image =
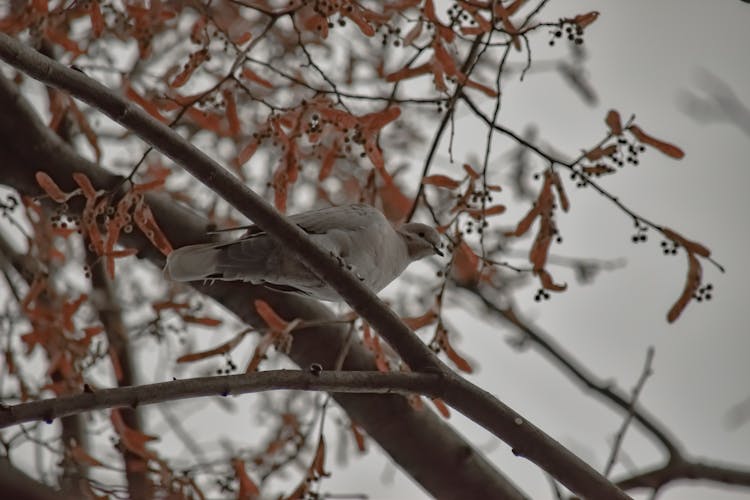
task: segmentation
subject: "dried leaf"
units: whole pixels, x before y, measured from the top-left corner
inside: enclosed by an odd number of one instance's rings
[[[89,7],[89,15],[92,26],[92,33],[95,38],[99,38],[101,35],[105,26],[104,19],[101,12],[99,2],[97,1],[91,1]]]
[[[587,160],[592,161],[596,161],[605,156],[609,156],[617,152],[617,145],[613,145],[615,144],[605,147],[598,147],[588,152],[584,155]]]
[[[372,352],[375,357],[375,364],[379,372],[389,372],[390,370],[385,354],[380,344],[379,337],[375,335],[372,335],[369,325],[366,323],[363,324],[363,344]]]
[[[350,423],[350,428],[354,437],[357,447],[360,453],[366,453],[366,446],[365,437],[362,430],[353,422]]]
[[[313,478],[319,478],[328,476],[331,474],[324,470],[326,447],[324,438],[321,436],[313,461],[310,467],[310,471]]]
[[[264,300],[256,299],[254,303],[255,308],[259,315],[273,332],[281,332],[285,331],[289,323],[280,317],[268,303]]]
[[[444,71],[450,76],[456,76],[459,72],[454,59],[448,52],[438,38],[436,37],[433,42],[433,48],[436,60],[441,64]]]
[[[508,7],[503,7],[500,1],[495,4],[495,9],[496,13],[501,20],[503,27],[507,34],[511,35],[511,39],[514,47],[517,50],[521,50],[520,38],[517,36],[518,30],[511,21],[510,18],[513,13],[522,2],[518,1]]]
[[[35,176],[36,180],[39,185],[54,202],[63,203],[68,199],[70,195],[64,192],[53,180],[49,175],[42,171],[36,171]]]
[[[561,207],[562,207],[563,211],[567,212],[570,206],[568,198],[564,189],[564,186],[560,177],[556,171],[551,174],[552,182],[557,192]]]
[[[222,320],[216,318],[206,317],[200,317],[189,315],[182,315],[181,318],[187,323],[197,324],[209,327],[213,327],[218,326],[222,324]]]
[[[464,165],[463,163],[463,167],[466,172],[471,179],[474,180],[478,179],[480,176],[478,172],[472,168],[469,164],[465,163]]]
[[[615,110],[610,110],[606,118],[606,123],[614,135],[621,135],[623,131],[620,117],[619,113]]]
[[[257,371],[258,368],[261,361],[266,358],[266,353],[268,349],[274,343],[274,332],[269,332],[264,334],[254,351],[253,355],[246,369],[246,373],[251,373]]]
[[[117,351],[114,346],[110,344],[108,351],[110,361],[115,378],[118,382],[123,382],[124,378],[124,374],[122,365],[120,361],[120,355]]]
[[[373,133],[377,132],[391,122],[395,120],[400,116],[401,112],[400,108],[397,106],[391,106],[382,111],[363,115],[360,120],[362,124],[363,133]]]
[[[135,207],[133,215],[133,219],[136,224],[143,233],[151,242],[155,247],[161,251],[163,255],[168,256],[173,250],[172,245],[166,237],[157,223],[150,208],[146,203],[144,197],[140,196],[135,203]]]
[[[440,348],[459,370],[463,371],[466,373],[473,373],[473,369],[467,360],[457,353],[450,343],[447,330],[441,325],[439,325],[436,334],[436,340]]]
[[[188,61],[184,64],[181,72],[177,75],[175,77],[169,85],[173,88],[178,88],[185,85],[195,71],[204,62],[209,58],[209,53],[207,49],[204,48],[190,54]]]
[[[80,130],[84,135],[95,153],[95,160],[99,163],[101,156],[101,151],[98,144],[98,137],[96,133],[90,125],[84,114],[80,110],[72,99],[70,102],[69,110],[78,126]]]
[[[655,138],[645,133],[641,128],[636,125],[630,125],[628,128],[633,135],[641,142],[657,149],[668,156],[676,159],[680,159],[684,157],[684,152],[678,147]]]
[[[710,257],[711,252],[708,248],[696,242],[689,240],[678,233],[666,227],[662,227],[661,230],[664,235],[668,238],[686,249],[690,253],[694,253],[706,258]]]
[[[133,185],[132,190],[135,193],[143,193],[160,189],[164,186],[167,177],[163,177],[155,180],[143,183],[135,184]]]
[[[598,164],[593,166],[587,166],[581,167],[582,173],[589,175],[603,175],[612,173],[616,171],[615,169],[606,165],[602,164]]]
[[[550,274],[544,269],[541,269],[535,272],[539,277],[543,288],[550,291],[559,292],[566,290],[568,284],[563,284],[561,285],[554,282]]]
[[[431,398],[431,400],[434,405],[443,418],[447,419],[450,418],[450,411],[448,407],[442,399],[436,398]]]
[[[371,26],[363,15],[363,8],[359,6],[359,4],[353,2],[349,4],[349,8],[339,10],[342,14],[352,20],[358,27],[365,36],[371,37],[375,35],[375,29]]]
[[[327,148],[322,160],[318,178],[319,182],[325,180],[330,174],[333,169],[334,165],[339,153],[339,148],[340,146],[338,140],[334,140],[334,141],[330,148]]]
[[[273,88],[273,84],[269,81],[263,78],[249,68],[244,68],[241,73],[242,77],[261,86],[271,89]]]
[[[385,79],[389,82],[394,82],[403,80],[430,73],[433,69],[429,63],[425,63],[415,67],[405,67],[395,72],[388,74]]]
[[[71,457],[77,464],[82,465],[96,467],[103,467],[104,465],[101,461],[92,456],[86,452],[87,451],[78,444],[74,444],[69,451]]]
[[[172,301],[164,301],[160,302],[156,302],[152,303],[152,308],[158,313],[164,310],[171,309],[177,310],[184,309],[189,309],[190,305],[187,303],[180,303]]]
[[[506,211],[506,207],[501,204],[490,206],[483,209],[479,208],[475,209],[469,209],[465,210],[466,213],[474,218],[474,219],[479,220],[489,216],[502,214]]]
[[[582,28],[586,28],[589,25],[596,21],[599,15],[599,11],[593,11],[588,13],[579,15],[573,18],[573,22]]]
[[[541,271],[545,266],[552,240],[552,235],[548,223],[545,223],[545,219],[543,216],[541,226],[530,251],[529,258],[530,263],[532,263],[535,271]]]
[[[72,176],[76,183],[78,184],[87,200],[91,200],[96,199],[97,193],[88,177],[84,173],[76,172]]]
[[[453,254],[453,262],[451,268],[451,275],[459,284],[471,284],[476,283],[479,277],[479,269],[480,259],[473,251],[466,242],[462,241],[455,250]]]
[[[423,23],[420,19],[415,25],[405,36],[403,40],[403,45],[408,47],[410,45],[421,35],[423,27]]]
[[[461,181],[456,180],[444,175],[432,175],[423,177],[422,184],[428,185],[432,185],[449,189],[454,189],[461,185]]]
[[[475,81],[464,76],[463,73],[459,73],[459,78],[462,83],[468,88],[473,88],[482,92],[489,97],[496,97],[499,95],[498,91],[488,86]]]
[[[257,150],[259,146],[259,142],[255,139],[253,139],[241,150],[237,157],[235,161],[235,166],[240,167],[246,163],[254,154]]]
[[[412,205],[412,199],[407,197],[393,181],[389,182],[385,182],[378,190],[378,195],[381,200],[383,213],[390,221],[397,222],[403,221],[410,210]]]
[[[224,126],[223,114],[209,112],[205,110],[196,109],[191,107],[187,110],[186,114],[195,124],[201,128],[215,133],[221,136],[228,136],[228,127]]]
[[[260,491],[257,485],[252,480],[247,473],[244,461],[235,457],[232,461],[233,468],[237,479],[239,483],[238,500],[250,500],[259,497]]]
[[[81,306],[88,298],[88,294],[81,294],[77,299],[70,301],[65,301],[62,306],[61,312],[63,327],[69,332],[73,332],[75,328],[73,321],[73,317]]]
[[[698,260],[692,252],[687,252],[688,262],[688,270],[685,285],[682,293],[678,299],[670,309],[667,315],[668,322],[672,323],[679,317],[693,296],[695,292],[700,286],[702,273],[702,266]]]
[[[169,119],[162,115],[157,105],[142,96],[131,86],[129,81],[127,79],[123,82],[125,97],[137,104],[153,117],[162,123],[169,123]]]
[[[233,43],[237,45],[241,45],[244,44],[252,39],[252,34],[248,31],[242,33],[237,36],[232,38]]]
[[[114,429],[119,436],[122,444],[125,448],[140,457],[146,459],[154,459],[158,458],[156,454],[146,448],[146,444],[151,441],[160,439],[155,436],[148,435],[138,430],[128,427],[125,423],[118,409],[113,409],[111,412],[111,419]]]
[[[223,92],[224,101],[226,105],[225,110],[229,128],[230,135],[235,136],[239,134],[241,130],[240,122],[237,110],[237,107],[234,95],[230,90],[226,89]]]
[[[428,325],[432,324],[436,321],[438,317],[436,312],[431,309],[422,315],[414,317],[401,318],[402,322],[407,325],[410,329],[415,331]]]
[[[303,21],[303,26],[306,30],[316,32],[321,38],[326,39],[328,34],[328,20],[323,16],[318,14],[314,14]]]
[[[504,232],[505,236],[512,236],[519,237],[525,234],[530,228],[533,223],[534,219],[540,214],[540,210],[538,204],[535,204],[523,218],[519,222],[514,231],[510,231]]]

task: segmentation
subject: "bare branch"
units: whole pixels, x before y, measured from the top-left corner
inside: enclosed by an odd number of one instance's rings
[[[604,469],[604,474],[607,478],[614,466],[626,432],[633,419],[635,407],[636,403],[648,377],[652,374],[652,365],[654,354],[654,347],[649,347],[647,353],[642,372],[632,392],[629,406],[627,414],[621,426],[616,435],[609,458]]]
[[[321,372],[317,374],[303,371],[283,370],[270,370],[250,374],[204,377],[135,386],[96,390],[89,390],[81,394],[0,407],[0,428],[32,421],[43,420],[50,423],[55,419],[88,411],[126,407],[135,408],[139,406],[191,398],[211,396],[236,396],[250,393],[281,389],[294,390],[321,391],[341,393],[400,394],[417,393],[435,395],[440,392],[442,376],[435,374],[362,372]]]
[[[665,465],[618,481],[618,485],[625,490],[648,488],[658,490],[670,482],[684,480],[708,480],[723,484],[750,487],[750,471],[730,466],[700,461],[681,460],[671,461]]]

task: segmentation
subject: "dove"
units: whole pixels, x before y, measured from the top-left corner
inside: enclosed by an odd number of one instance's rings
[[[379,210],[366,204],[354,204],[326,208],[290,215],[288,220],[303,229],[314,243],[328,251],[376,294],[401,274],[411,262],[436,254],[442,256],[440,235],[434,228],[425,224],[413,222],[394,228]],[[168,256],[164,271],[165,276],[174,281],[186,282],[200,280],[242,281],[266,286],[273,289],[328,301],[342,300],[335,290],[322,280],[289,249],[256,226],[246,226],[247,231],[241,238],[231,241],[190,245],[176,249]]]

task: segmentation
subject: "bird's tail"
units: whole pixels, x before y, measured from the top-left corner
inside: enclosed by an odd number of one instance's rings
[[[218,258],[220,251],[217,247],[222,244],[212,243],[205,243],[182,247],[175,250],[168,255],[166,264],[164,270],[164,275],[169,279],[176,281],[184,282],[210,279],[216,275],[217,271]]]

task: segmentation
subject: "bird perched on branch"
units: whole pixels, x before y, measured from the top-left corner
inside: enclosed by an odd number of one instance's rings
[[[354,204],[311,211],[288,216],[288,220],[303,229],[314,243],[328,251],[374,292],[378,292],[402,273],[411,262],[436,254],[442,256],[440,235],[433,227],[419,223],[408,223],[395,229],[380,211],[370,205]],[[176,281],[213,280],[238,280],[263,285],[277,290],[309,296],[322,300],[340,301],[340,296],[303,263],[292,251],[255,225],[236,229],[247,229],[246,234],[234,241],[191,245],[174,250],[168,257],[164,271],[166,277]]]

